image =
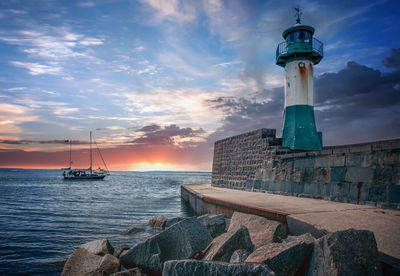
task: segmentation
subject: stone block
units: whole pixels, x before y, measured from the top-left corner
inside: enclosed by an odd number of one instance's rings
[[[324,157],[318,156],[320,157],[315,157],[315,167],[328,167],[329,165],[329,157],[327,156],[322,156]]]
[[[275,274],[268,266],[264,264],[250,263],[232,263],[214,262],[208,261],[186,260],[179,261],[170,261],[165,263],[162,276],[171,276],[194,275],[199,276],[222,275],[235,275],[258,276],[274,276]]]
[[[244,249],[248,251],[253,252],[254,246],[251,241],[249,233],[246,227],[242,226],[233,230],[223,234],[215,238],[211,243],[204,256],[204,260],[211,261],[218,261],[229,262],[233,253],[239,249]],[[230,228],[232,224],[232,219],[231,221]]]
[[[304,158],[296,159],[294,162],[294,168],[313,168],[315,164],[315,158],[313,157],[307,157],[309,158]]]
[[[305,183],[304,187],[303,194],[310,195],[311,197],[313,196],[317,196],[321,194],[320,185],[321,184],[316,182],[313,182],[309,183]]]
[[[301,181],[307,183],[309,183],[313,182],[314,173],[314,169],[312,168],[304,168],[302,171]]]
[[[360,145],[353,145],[349,146],[349,151],[350,153],[367,152],[371,152],[372,150],[372,145],[370,144],[364,144]]]
[[[324,195],[324,198],[330,198],[332,193],[331,188],[332,190],[332,186],[331,182],[327,182],[329,183],[323,183],[321,186],[321,192],[323,197]]]
[[[349,183],[337,182],[339,183],[332,183],[332,193],[331,195],[332,199],[337,201],[342,202],[344,201],[344,198],[347,198],[349,191]]]
[[[274,271],[276,275],[295,275],[312,251],[314,242],[314,238],[308,233],[300,236],[289,236],[286,240],[281,243],[274,243],[265,245],[257,249],[247,257],[246,262],[253,262],[266,264]]]
[[[392,140],[391,145],[391,149],[400,149],[400,139],[395,139],[397,140]]]
[[[331,178],[330,173],[331,175],[331,171],[329,168],[325,167],[321,167],[319,168],[315,168],[314,171],[314,177],[313,181],[316,182],[321,182],[325,183],[329,182]]]
[[[234,212],[229,227],[228,232],[237,229],[242,226],[246,227],[248,229],[252,242],[256,248],[268,243],[276,242],[280,242],[287,237],[286,227],[281,223],[260,216],[238,212]]]
[[[327,235],[317,240],[314,244],[314,248],[307,273],[308,276],[319,275],[381,275],[381,265],[379,261],[379,257],[375,238],[373,232],[364,230],[347,229],[349,230],[339,231]]]
[[[360,167],[363,165],[365,157],[365,155],[357,154],[353,154],[345,156],[345,166],[350,167]]]
[[[330,170],[330,180],[334,182],[343,182],[345,180],[346,172],[347,171],[346,167],[331,167]]]
[[[162,232],[153,236],[152,236],[145,241],[136,245],[131,249],[122,253],[120,257],[120,261],[123,266],[127,268],[132,268],[138,266],[146,269],[154,273],[161,273],[165,261],[172,260],[185,259],[189,258],[206,247],[212,240],[212,238],[205,227],[199,223],[196,218],[190,218],[174,224]]]
[[[234,251],[229,262],[232,263],[243,263],[247,258],[249,256],[251,252],[248,251],[244,249],[241,249]]]
[[[340,147],[334,148],[332,150],[332,154],[344,154],[349,153],[349,147],[347,146],[342,146],[344,147]]]
[[[373,171],[372,185],[379,185],[388,184],[386,185],[394,184],[396,183],[400,175],[399,168],[397,167],[376,167]]]
[[[350,182],[354,182],[359,183],[357,182],[369,183],[371,176],[371,170],[370,168],[356,167],[348,167],[346,173],[345,177],[345,181]]]
[[[387,193],[388,186],[386,185],[371,185],[369,188],[369,192],[368,201],[379,202],[384,202],[388,200]]]
[[[322,149],[320,152],[321,155],[331,155],[333,152],[333,150],[331,149]]]
[[[400,203],[400,185],[391,184],[389,188],[389,202],[394,203]]]
[[[197,219],[207,230],[211,236],[211,237],[215,238],[215,237],[220,235],[225,232],[225,214],[213,215],[208,214],[197,217]]]
[[[82,248],[86,249],[89,253],[101,256],[103,256],[107,254],[111,254],[111,256],[114,252],[114,249],[108,240],[109,239],[102,239],[100,240],[95,240],[84,244],[79,246],[81,248]]]
[[[327,158],[329,158],[328,165],[331,167],[341,167],[345,166],[345,156],[343,155],[331,155]]]

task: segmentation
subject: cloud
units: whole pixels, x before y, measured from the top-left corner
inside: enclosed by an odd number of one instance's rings
[[[166,145],[164,146],[173,145],[177,146],[180,145],[180,140],[183,138],[194,138],[204,134],[204,130],[200,128],[201,129],[193,129],[189,127],[185,128],[182,128],[173,124],[167,126],[161,127],[153,124],[153,125],[144,126],[136,132],[144,132],[143,135],[130,142],[136,144],[148,145],[152,146],[153,145]]]
[[[29,140],[23,139],[21,140],[15,139],[11,140],[0,140],[0,144],[16,145],[20,145],[39,144],[59,144],[63,145],[67,143],[68,140]],[[72,142],[73,145],[85,145],[90,143],[86,141],[74,140]]]
[[[37,63],[26,62],[16,61],[9,62],[15,66],[27,69],[31,75],[39,75],[44,74],[57,75],[61,72],[62,68],[60,66],[56,65],[48,65]]]
[[[398,70],[400,70],[400,48],[396,49],[391,49],[391,54],[390,56],[385,58],[381,61],[384,66],[388,68],[392,68]]]
[[[37,121],[39,118],[36,116],[31,115],[31,109],[25,106],[20,105],[16,104],[6,103],[0,103],[0,118],[7,118],[5,119],[0,119],[0,133],[3,135],[10,134],[21,133],[22,131],[19,125],[25,122],[30,122]]]
[[[196,16],[196,11],[195,6],[192,1],[168,0],[139,0],[143,3],[149,6],[154,9],[155,13],[155,18],[158,20],[169,20],[179,22],[185,22],[194,20]]]
[[[87,37],[79,41],[79,44],[86,46],[93,45],[100,45],[104,43],[102,39],[95,38],[89,37]]]
[[[77,5],[77,6],[86,8],[90,8],[95,6],[95,3],[91,1],[87,1],[89,2],[79,2]]]
[[[215,132],[208,137],[209,141],[213,142],[216,140],[261,128],[274,128],[279,130],[281,126],[283,106],[283,88],[275,88],[273,89],[266,89],[261,93],[256,94],[251,99],[246,99],[242,97],[238,98],[219,98],[207,101],[209,105],[215,109],[223,111],[225,115],[221,122],[222,124]]]
[[[91,37],[69,31],[69,27],[61,26],[37,25],[31,22],[32,27],[18,30],[13,32],[12,31],[5,35],[0,36],[0,41],[13,45],[17,45],[21,52],[26,55],[28,59],[34,60],[34,62],[26,61],[9,61],[12,65],[28,69],[30,75],[36,75],[47,74],[56,75],[60,75],[64,67],[71,64],[71,59],[77,59],[96,60],[88,50],[87,48],[91,46],[97,46],[105,43],[102,39]]]

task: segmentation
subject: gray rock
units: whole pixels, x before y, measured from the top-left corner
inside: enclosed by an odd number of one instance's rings
[[[144,230],[143,228],[139,228],[139,227],[134,226],[128,230],[120,232],[121,235],[127,235],[134,234],[136,233]]]
[[[89,276],[98,276],[109,275],[120,270],[120,264],[118,259],[109,254],[104,255],[106,256],[101,256],[93,254],[84,248],[78,247],[70,256],[65,264],[61,276],[78,276],[82,275]]]
[[[113,256],[117,258],[119,258],[119,257],[123,251],[129,250],[130,248],[129,246],[124,244],[125,245],[122,245],[115,250],[114,251]]]
[[[158,217],[154,217],[148,222],[148,226],[152,227],[153,228],[165,229],[164,228],[167,221],[167,219],[166,218]]]
[[[287,237],[287,233],[286,228],[283,224],[276,221],[273,221],[263,217],[239,212],[234,212],[230,222],[230,225],[228,231],[239,228],[240,226],[244,226],[248,229],[250,236],[255,248],[258,248],[272,242],[280,242]]]
[[[267,265],[255,263],[243,263],[233,264],[221,262],[202,261],[194,260],[183,260],[177,261],[169,261],[164,264],[163,276],[172,276],[193,275],[200,276],[221,275],[244,276],[271,276],[275,275],[274,272],[269,269]]]
[[[210,247],[202,260],[229,262],[233,252],[239,249],[245,249],[248,251],[252,252],[254,248],[249,235],[248,231],[246,227],[241,227],[233,231],[225,233],[215,238],[212,242]]]
[[[260,247],[250,254],[246,260],[246,262],[254,262],[267,264],[277,275],[295,275],[298,270],[311,254],[315,239],[308,233],[300,236],[292,236],[280,243],[273,243]]]
[[[314,249],[307,274],[308,275],[382,275],[380,263],[378,259],[378,252],[375,238],[373,232],[365,230],[348,229],[343,231],[338,231],[327,235],[317,240],[314,245]]]
[[[141,267],[149,270],[155,273],[161,273],[165,261],[172,260],[177,260],[190,258],[195,253],[204,249],[212,240],[212,238],[207,231],[205,227],[198,222],[196,218],[190,218],[177,223],[168,228],[164,231],[151,237],[142,243],[140,243],[131,249],[122,253],[120,257],[121,264],[126,268]]]
[[[240,263],[245,262],[245,261],[250,254],[250,253],[252,253],[245,249],[241,249],[234,251],[230,259],[230,263]]]
[[[114,251],[114,249],[107,239],[103,239],[101,240],[97,240],[89,242],[79,246],[80,248],[84,248],[85,249],[90,253],[101,256],[103,256],[107,254],[111,254],[112,255]]]
[[[178,222],[181,222],[179,221],[183,220],[183,218],[177,217],[176,218],[168,219],[166,223],[165,224],[165,228],[167,228]]]
[[[130,269],[118,272],[111,275],[112,276],[149,276],[139,268],[133,268],[131,269]]]
[[[207,228],[207,230],[213,238],[214,238],[220,235],[225,232],[225,227],[226,223],[225,220],[225,216],[224,214],[214,215],[207,214],[198,217],[199,222]]]

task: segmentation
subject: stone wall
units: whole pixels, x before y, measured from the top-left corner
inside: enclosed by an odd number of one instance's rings
[[[215,143],[212,179],[212,185],[222,187],[247,190],[266,191],[279,194],[318,198],[337,201],[380,206],[381,207],[400,208],[400,139],[362,144],[330,147],[326,147],[319,151],[292,151],[281,146],[281,140],[275,137],[275,130],[262,129],[221,140]]]

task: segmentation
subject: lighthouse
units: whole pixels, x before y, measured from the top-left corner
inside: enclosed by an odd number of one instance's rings
[[[314,115],[313,96],[313,67],[320,62],[323,56],[323,44],[313,36],[315,29],[310,26],[301,24],[300,18],[301,14],[299,8],[295,8],[297,20],[295,25],[285,30],[282,35],[285,41],[278,45],[276,53],[276,64],[285,68],[284,89],[284,122],[282,134],[282,145],[291,149],[300,150],[318,150],[322,149],[322,133],[317,133]]]

